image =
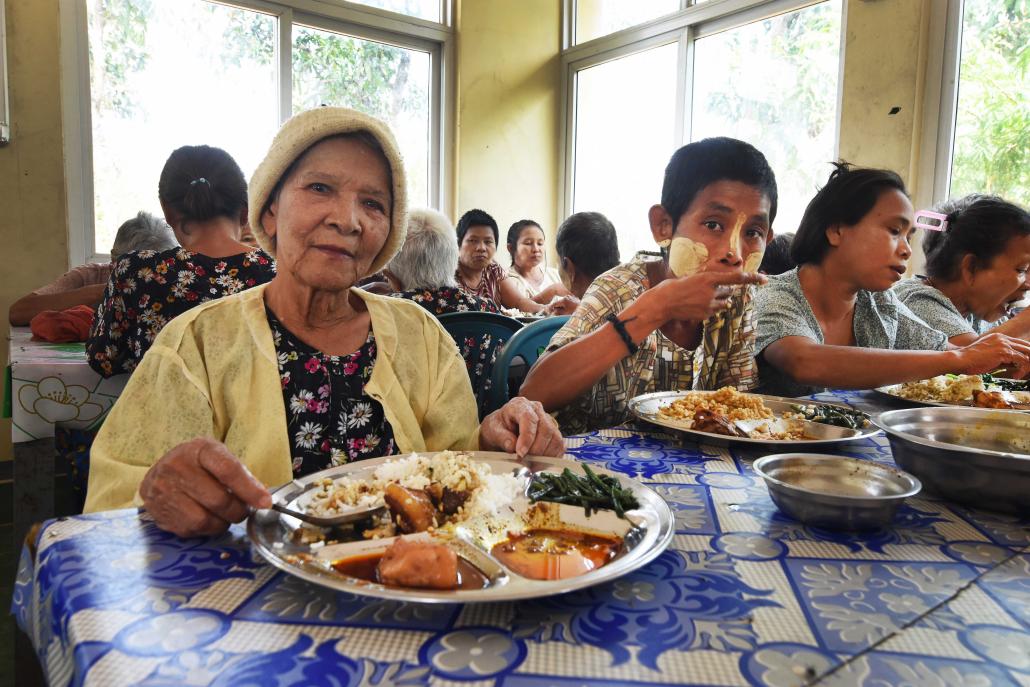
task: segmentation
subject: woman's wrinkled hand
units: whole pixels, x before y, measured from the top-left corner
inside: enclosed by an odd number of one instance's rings
[[[251,508],[267,508],[271,506],[271,497],[268,491],[222,443],[210,438],[198,438],[179,445],[169,451],[150,468],[140,486],[139,492],[146,509],[160,528],[183,537],[219,534],[227,529],[231,523],[239,522],[247,517]]]
[[[520,457],[534,455],[561,457],[564,453],[564,442],[557,424],[553,418],[545,412],[541,403],[516,396],[499,409],[486,417],[480,427],[480,447],[484,450],[498,450],[515,454]]]
[[[704,321],[713,315],[729,307],[737,285],[764,284],[768,282],[768,278],[759,273],[707,271],[689,276],[664,280],[653,289],[649,290],[661,305],[663,323],[674,320],[689,321]]]
[[[984,336],[973,343],[958,350],[962,366],[956,371],[966,374],[980,374],[990,372],[1002,367],[1011,368],[1013,376],[1022,377],[1030,370],[1030,343],[998,333],[992,333]]]

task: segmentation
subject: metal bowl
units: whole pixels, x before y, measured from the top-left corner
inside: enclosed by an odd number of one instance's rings
[[[883,412],[873,422],[887,433],[896,464],[918,476],[929,489],[947,498],[973,507],[1023,515],[1030,515],[1030,415],[987,409],[926,407]]]
[[[786,514],[807,524],[826,528],[852,530],[878,529],[890,524],[899,505],[907,498],[920,492],[921,485],[918,479],[902,471],[870,461],[831,455],[800,453],[786,453],[766,456],[755,461],[753,468],[764,480],[774,503]]]

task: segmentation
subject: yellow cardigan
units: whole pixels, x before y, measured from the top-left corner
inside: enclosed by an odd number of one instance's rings
[[[138,488],[148,468],[167,451],[185,441],[204,436],[222,441],[265,486],[277,486],[293,479],[286,416],[274,345],[265,310],[263,285],[198,307],[174,319],[160,332],[105,421],[93,445],[85,512],[91,512],[139,505]],[[452,339],[433,316],[411,301],[370,294],[360,289],[353,289],[369,310],[379,353],[365,392],[382,404],[400,452],[477,448],[478,442],[477,410],[466,367]]]

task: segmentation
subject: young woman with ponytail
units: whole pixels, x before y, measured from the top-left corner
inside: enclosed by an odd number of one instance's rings
[[[224,150],[208,146],[184,146],[174,151],[165,164],[159,180],[158,195],[167,222],[172,228],[181,246],[165,251],[135,251],[122,256],[116,263],[95,320],[87,346],[87,356],[91,367],[105,377],[133,371],[163,327],[175,317],[200,304],[268,282],[276,273],[272,256],[239,241],[247,220],[247,183],[238,165]]]

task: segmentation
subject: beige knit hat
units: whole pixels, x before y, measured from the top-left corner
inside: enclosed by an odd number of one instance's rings
[[[407,211],[406,180],[403,162],[394,138],[387,125],[378,119],[351,109],[336,107],[322,107],[297,114],[284,123],[274,138],[266,155],[253,174],[248,188],[250,226],[261,247],[275,257],[275,240],[267,234],[263,226],[261,214],[273,190],[289,167],[314,144],[330,136],[363,131],[373,136],[379,143],[388,161],[392,178],[392,195],[391,228],[385,245],[370,267],[370,274],[377,272],[385,266],[404,243]]]

